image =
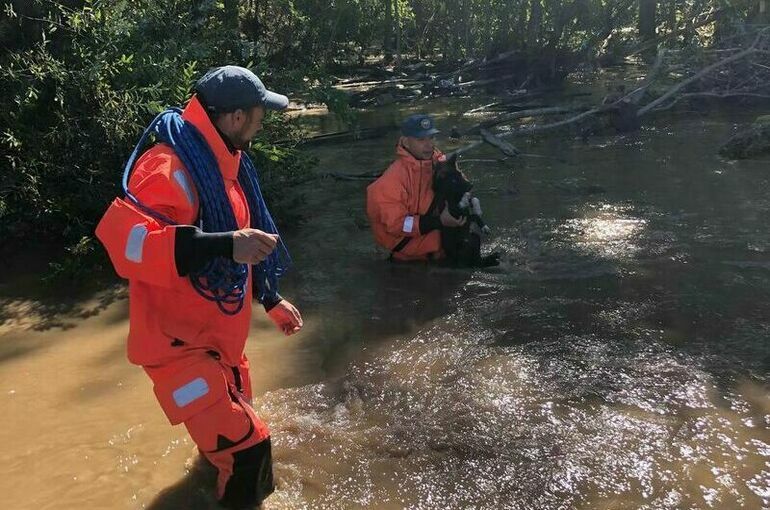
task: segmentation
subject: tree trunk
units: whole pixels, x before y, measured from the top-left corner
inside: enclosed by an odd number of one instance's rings
[[[537,47],[542,23],[542,7],[541,0],[530,0],[530,12],[527,31],[527,47],[530,52],[534,51]]]
[[[506,41],[516,41],[516,47],[521,50],[526,45],[526,41],[525,37],[527,33],[527,22],[526,9],[522,7],[521,12],[515,13],[508,11],[508,29],[506,37]]]
[[[400,69],[401,65],[401,25],[400,14],[398,4],[398,0],[395,0],[395,6],[394,13],[396,33],[396,56],[395,67]]]
[[[678,2],[675,0],[670,0],[668,8],[668,23],[670,32],[675,32],[677,29],[677,22]]]
[[[249,0],[246,9],[246,15],[243,20],[242,24],[243,31],[247,38],[253,42],[257,42],[261,34],[261,28],[259,14],[259,0]]]
[[[239,0],[224,0],[223,23],[227,36],[226,50],[230,60],[236,62],[240,59],[238,39],[240,35],[239,30]]]
[[[714,46],[719,47],[724,39],[729,36],[734,28],[730,22],[730,16],[726,16],[724,10],[723,12],[719,12],[715,15],[714,24]]]
[[[473,17],[472,11],[469,5],[471,0],[464,0],[463,3],[465,35],[464,39],[464,52],[466,57],[471,56],[471,29],[472,25]]]
[[[238,31],[239,15],[239,0],[224,0],[224,27],[228,30]]]
[[[639,23],[638,25],[639,35],[642,42],[646,42],[654,39],[656,35],[656,0],[639,0]]]
[[[390,63],[393,57],[392,52],[393,24],[392,9],[393,11],[393,0],[385,0],[385,25],[383,46],[385,61],[385,63]]]

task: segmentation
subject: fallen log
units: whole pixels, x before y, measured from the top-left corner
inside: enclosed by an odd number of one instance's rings
[[[762,94],[753,92],[731,91],[726,92],[704,92],[684,93],[678,96],[668,104],[664,106],[660,106],[651,111],[655,112],[659,112],[671,109],[673,107],[681,100],[695,98],[705,98],[724,99],[744,97],[746,98],[765,99],[770,100],[770,94]]]
[[[352,141],[376,138],[384,135],[397,128],[390,126],[378,126],[380,127],[363,128],[322,134],[307,138],[300,142],[300,145],[310,146],[319,145],[327,143],[342,143]]]
[[[489,60],[485,59],[478,61],[473,61],[450,73],[445,74],[439,77],[439,79],[450,79],[469,71],[484,67],[497,62],[502,61],[518,53],[518,50],[512,50],[500,54]]]
[[[699,80],[710,73],[731,63],[755,54],[770,55],[770,51],[764,49],[759,45],[770,28],[765,28],[759,32],[753,43],[747,48],[710,65],[686,79],[673,86],[659,97],[646,105],[637,109],[635,103],[640,101],[648,87],[652,84],[657,76],[662,65],[663,52],[660,52],[650,72],[640,86],[633,91],[611,102],[590,109],[577,115],[550,124],[525,126],[500,134],[495,134],[499,139],[532,134],[562,127],[579,122],[591,116],[613,110],[623,113],[630,112],[639,118],[659,107],[689,85]],[[480,140],[454,150],[453,154],[459,155],[478,147],[486,142]]]
[[[374,181],[382,175],[382,172],[373,172],[357,174],[351,174],[331,172],[328,172],[320,175],[323,178],[332,178],[336,180],[353,181]]]
[[[585,107],[543,107],[545,108],[530,109],[522,110],[484,121],[460,133],[460,137],[470,134],[478,134],[481,129],[486,129],[503,123],[522,118],[553,115],[573,112],[585,109]]]
[[[336,84],[335,88],[344,90],[352,88],[363,87],[385,87],[396,84],[408,84],[406,83],[417,85],[427,83],[431,80],[414,78],[395,78],[386,80],[370,81],[352,82],[340,84]]]
[[[652,111],[672,97],[684,88],[714,71],[728,64],[755,54],[759,54],[770,55],[770,51],[759,48],[759,44],[768,30],[762,30],[757,36],[752,44],[747,48],[739,52],[718,61],[704,68],[700,71],[689,78],[682,81],[672,87],[667,92],[638,110],[637,115],[640,117]]]
[[[481,129],[480,134],[484,142],[485,142],[499,149],[505,155],[509,157],[513,157],[518,155],[521,152],[512,145],[502,140],[494,135],[486,129]]]

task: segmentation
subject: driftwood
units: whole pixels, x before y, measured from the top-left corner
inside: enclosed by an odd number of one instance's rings
[[[508,81],[517,76],[516,74],[509,74],[503,76],[489,79],[479,80],[474,80],[455,84],[455,87],[460,88],[468,88],[484,86],[489,85],[495,83]]]
[[[549,124],[541,125],[535,125],[527,126],[501,134],[496,135],[499,138],[506,138],[519,135],[528,134],[532,134],[537,132],[544,131],[564,126],[578,121],[584,118],[604,110],[609,110],[612,105],[609,105],[597,107],[567,119]],[[483,145],[485,141],[478,141],[457,149],[452,153],[459,155]]]
[[[550,107],[522,110],[496,117],[480,123],[462,132],[461,135],[476,134],[480,133],[480,130],[492,127],[503,123],[522,118],[544,116],[568,113],[584,110],[584,107],[560,107]]]
[[[702,98],[727,99],[730,98],[747,98],[766,99],[770,100],[770,94],[764,94],[748,92],[725,92],[721,93],[717,92],[697,92],[680,94],[666,105],[657,107],[652,112],[659,112],[671,109],[683,99]]]
[[[328,172],[320,175],[324,178],[332,178],[336,180],[351,181],[374,181],[382,175],[382,172],[372,172],[356,174],[349,174],[332,172]]]
[[[379,127],[363,128],[322,134],[304,139],[300,144],[308,146],[319,145],[329,143],[343,143],[360,140],[377,138],[395,129],[395,126],[377,126]]]
[[[513,157],[521,153],[514,146],[502,140],[484,128],[479,131],[483,141],[499,149],[504,154],[509,157]]]
[[[770,51],[765,49],[763,45],[766,35],[770,29],[763,29],[758,34],[750,46],[709,65],[671,87],[657,98],[642,107],[638,106],[650,86],[659,75],[665,53],[661,51],[647,76],[637,88],[629,93],[583,112],[565,119],[547,124],[532,124],[494,135],[497,140],[517,136],[527,135],[559,128],[580,122],[592,116],[614,111],[626,116],[639,118],[651,112],[670,108],[673,102],[686,97],[759,97],[764,98],[770,96],[770,92],[766,77],[751,89],[721,91],[703,91],[686,94],[682,92],[685,88],[701,80],[715,71],[754,55],[770,55]],[[487,142],[481,140],[457,149],[453,152],[459,155],[478,147]],[[741,87],[745,87],[752,79],[741,81]],[[544,109],[544,113],[556,113],[552,110]],[[668,106],[661,106],[668,101]],[[770,67],[760,64],[760,67]]]
[[[353,81],[338,82],[335,87],[339,89],[347,89],[359,87],[373,87],[371,86],[380,87],[398,84],[404,84],[408,83],[415,84],[421,84],[427,81],[424,79],[405,77],[400,77],[398,78],[394,78],[383,80],[369,80],[365,79]]]
[[[770,55],[770,51],[764,50],[760,46],[766,32],[764,29],[757,36],[752,44],[747,48],[706,67],[694,75],[670,88],[668,91],[655,100],[641,108],[638,113],[639,116],[643,116],[668,100],[681,90],[717,69],[725,66],[735,61],[740,60],[752,55],[757,54]]]
[[[644,96],[645,92],[657,77],[661,69],[666,50],[661,49],[658,53],[655,61],[650,71],[639,86],[629,94],[629,99],[633,104],[638,104]]]
[[[515,90],[521,89],[530,84],[552,84],[560,82],[581,59],[578,54],[565,49],[549,48],[536,54],[523,50],[512,50],[503,52],[492,58],[471,61],[454,70],[434,77],[433,83],[425,89],[435,94],[451,94],[466,87],[502,84]]]
[[[487,60],[485,59],[471,62],[452,72],[439,77],[439,80],[444,79],[451,79],[461,75],[466,72],[479,69],[492,64],[503,61],[517,54],[519,50],[514,50],[502,53],[491,59]]]

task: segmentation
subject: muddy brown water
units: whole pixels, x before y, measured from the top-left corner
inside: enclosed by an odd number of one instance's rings
[[[730,163],[717,158],[715,149],[751,112],[661,118],[638,133],[579,141],[559,135],[522,144],[528,152],[553,156],[509,162],[466,162],[493,233],[485,246],[503,253],[503,266],[486,271],[394,266],[371,243],[363,210],[365,183],[325,179],[302,186],[305,220],[287,239],[296,263],[283,291],[304,311],[306,330],[292,338],[282,338],[258,312],[247,350],[252,361],[257,410],[272,428],[278,489],[265,508],[513,508],[770,508],[770,197],[768,161]],[[195,466],[193,445],[182,428],[167,425],[142,371],[125,361],[126,303],[119,285],[59,313],[14,296],[14,289],[3,286],[3,322],[0,326],[0,397],[5,418],[0,429],[0,509],[135,509],[216,508],[210,493],[212,478]],[[394,137],[314,148],[322,171],[357,173],[385,168],[392,156]],[[427,104],[444,125],[474,123],[455,114],[466,106],[447,100]],[[492,149],[481,149],[466,159],[497,159]]]

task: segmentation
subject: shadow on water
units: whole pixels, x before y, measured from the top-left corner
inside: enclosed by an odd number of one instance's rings
[[[215,490],[217,474],[215,469],[198,456],[190,462],[186,475],[177,482],[162,491],[146,506],[146,510],[214,510],[223,508],[216,503]]]
[[[115,283],[114,276],[95,275],[93,282],[74,291],[72,285],[62,284],[48,284],[36,278],[32,280],[28,272],[16,278],[12,278],[0,285],[0,327],[15,322],[23,321],[22,327],[36,331],[46,331],[52,329],[68,330],[76,327],[78,322],[98,315],[115,302],[127,298],[127,289],[125,284]]]
[[[127,292],[125,285],[113,282],[106,284],[101,290],[90,292],[83,292],[73,295],[61,289],[41,288],[39,283],[28,286],[14,282],[0,287],[0,333],[4,330],[13,331],[14,341],[0,342],[0,363],[28,355],[49,345],[49,340],[39,336],[21,335],[21,331],[45,332],[53,330],[69,331],[84,321],[100,314],[113,304],[126,298]],[[127,316],[127,310],[112,315],[105,324],[109,325],[124,320]]]

